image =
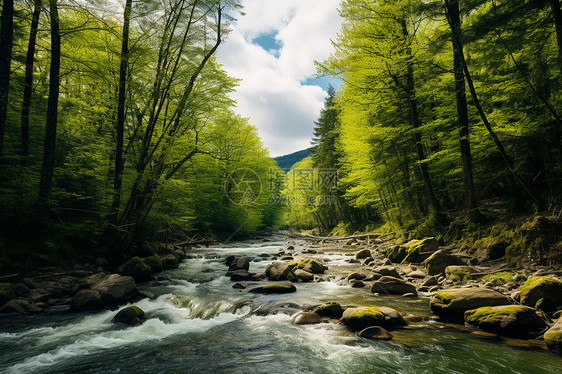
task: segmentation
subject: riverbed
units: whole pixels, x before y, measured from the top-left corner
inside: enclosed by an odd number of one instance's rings
[[[155,295],[134,303],[146,312],[146,321],[140,326],[115,325],[111,321],[117,310],[56,315],[6,316],[0,318],[0,372],[15,373],[318,373],[561,373],[562,358],[544,350],[542,345],[495,337],[475,335],[468,330],[440,323],[430,316],[427,297],[417,299],[372,295],[367,288],[353,288],[341,277],[356,268],[348,262],[351,250],[320,250],[318,255],[329,268],[323,282],[297,283],[297,293],[278,295],[259,295],[231,287],[235,284],[225,274],[224,258],[229,255],[244,255],[251,259],[250,272],[263,273],[279,250],[287,247],[287,238],[274,237],[265,242],[260,240],[222,244],[189,252],[191,258],[184,260],[177,269],[157,274],[156,280],[138,286]],[[390,306],[405,315],[412,314],[426,316],[424,322],[393,331],[394,340],[387,342],[362,339],[339,323],[328,322],[315,325],[297,326],[291,324],[291,313],[310,306],[333,301],[348,306]]]

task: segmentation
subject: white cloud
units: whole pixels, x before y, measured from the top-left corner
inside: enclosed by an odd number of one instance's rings
[[[243,0],[245,16],[241,16],[227,40],[219,49],[218,60],[229,74],[242,80],[234,96],[238,103],[238,112],[242,115],[250,118],[250,123],[256,127],[265,144],[274,156],[290,153],[308,147],[315,121],[318,117],[326,94],[320,87],[304,85],[300,83],[315,74],[314,60],[326,59],[332,50],[330,40],[335,37],[340,25],[340,21],[337,11],[339,0]],[[258,35],[277,33],[276,39],[283,44],[277,55],[268,52],[258,45],[251,42]]]

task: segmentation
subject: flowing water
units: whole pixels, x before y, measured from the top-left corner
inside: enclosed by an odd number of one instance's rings
[[[250,241],[191,251],[194,258],[183,261],[178,269],[159,274],[157,280],[141,286],[157,296],[153,299],[144,299],[134,304],[145,310],[147,320],[141,326],[129,327],[110,323],[115,311],[77,314],[4,317],[0,318],[0,372],[13,373],[329,373],[562,373],[562,359],[540,348],[516,347],[518,341],[481,337],[432,321],[393,331],[394,340],[387,342],[364,340],[337,323],[302,326],[291,325],[291,316],[283,313],[267,314],[276,306],[312,305],[332,301],[358,306],[379,305],[392,307],[404,313],[429,314],[428,300],[371,295],[367,289],[355,289],[343,282],[337,282],[337,276],[353,270],[345,253],[328,251],[318,256],[330,267],[326,282],[297,284],[297,293],[281,295],[256,295],[232,288],[233,283],[225,274],[224,258],[232,253],[254,258],[249,271],[263,272],[272,259],[259,256],[272,255],[286,246],[286,240],[277,238],[269,243]]]

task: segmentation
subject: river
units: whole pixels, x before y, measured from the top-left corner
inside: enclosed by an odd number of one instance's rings
[[[113,324],[111,320],[116,311],[106,311],[75,314],[4,317],[0,318],[0,372],[11,373],[321,373],[533,373],[562,373],[562,358],[539,348],[515,347],[519,341],[477,336],[431,320],[392,332],[394,338],[391,342],[373,341],[360,338],[338,323],[299,326],[291,325],[291,316],[283,313],[267,314],[275,307],[318,304],[333,301],[346,305],[367,306],[371,305],[390,306],[405,314],[411,313],[429,315],[428,298],[413,299],[373,295],[366,289],[356,289],[338,280],[339,276],[355,269],[347,261],[349,253],[330,250],[319,255],[329,267],[325,282],[297,284],[298,292],[284,295],[258,295],[231,288],[233,284],[225,275],[224,257],[233,254],[244,255],[254,259],[250,267],[251,272],[263,272],[272,259],[264,255],[273,255],[286,246],[288,240],[275,236],[270,242],[249,241],[226,244],[191,251],[192,258],[183,261],[177,269],[158,274],[157,279],[138,287],[156,294],[154,299],[144,299],[134,303],[145,311],[147,320],[141,325],[133,327]]]

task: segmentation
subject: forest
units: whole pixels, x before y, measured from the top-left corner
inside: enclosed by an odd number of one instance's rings
[[[562,20],[559,0],[505,1],[456,0],[342,1],[339,11],[344,21],[329,59],[316,62],[318,75],[337,79],[338,88],[330,88],[315,129],[310,156],[297,164],[284,176],[248,119],[236,114],[236,104],[229,94],[236,90],[237,79],[227,75],[216,59],[216,52],[227,39],[231,23],[244,12],[236,0],[169,0],[138,2],[127,0],[111,11],[96,1],[58,0],[6,1],[2,5],[0,60],[0,264],[21,266],[83,256],[121,259],[142,250],[148,241],[182,241],[197,235],[221,238],[243,237],[263,228],[313,229],[322,235],[374,230],[400,232],[407,236],[436,235],[459,239],[494,227],[512,237],[520,228],[534,225],[523,218],[540,213],[559,215],[562,210],[562,137],[561,133],[562,43]],[[238,170],[252,170],[268,191],[241,205],[226,193]],[[335,173],[336,183],[325,183],[326,171]],[[314,176],[303,184],[293,182],[306,174]]]
[[[250,168],[265,181],[270,170],[277,168],[248,120],[233,113],[234,103],[229,96],[238,82],[225,73],[216,61],[215,53],[228,35],[230,22],[241,12],[237,1],[199,1],[173,0],[141,2],[125,1],[122,8],[110,12],[95,1],[6,1],[2,5],[0,87],[0,221],[0,263],[31,264],[49,260],[76,259],[82,255],[110,257],[135,252],[146,241],[158,239],[163,241],[184,240],[195,233],[210,234],[225,238],[236,231],[242,234],[277,223],[279,206],[267,204],[265,195],[250,205],[234,204],[225,194],[225,175],[240,168]]]
[[[292,170],[338,168],[339,188],[335,191],[319,188],[306,192],[287,186],[286,194],[334,195],[338,202],[332,205],[310,202],[290,208],[288,223],[310,229],[316,227],[322,232],[351,232],[361,229],[369,231],[382,225],[389,230],[411,232],[421,235],[449,234],[449,239],[495,227],[500,231],[533,230],[532,222],[516,218],[540,213],[560,218],[561,206],[562,150],[561,146],[562,22],[559,1],[478,1],[371,1],[350,0],[342,2],[340,13],[344,20],[330,58],[317,64],[319,74],[339,78],[342,83],[338,90],[331,89],[316,125],[313,155]],[[518,242],[516,246],[528,248],[531,244]]]

